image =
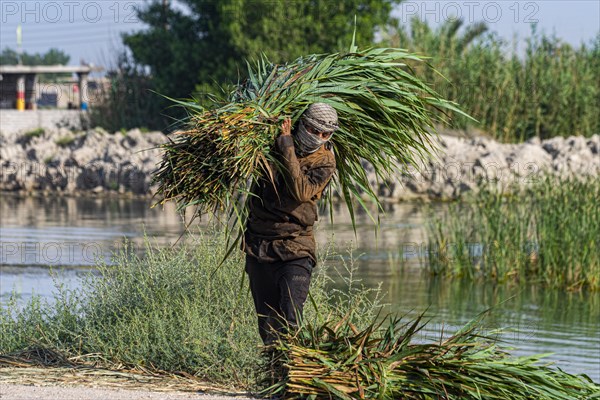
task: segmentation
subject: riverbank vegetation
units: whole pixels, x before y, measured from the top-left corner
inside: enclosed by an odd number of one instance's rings
[[[600,197],[600,182],[597,178],[561,179],[547,177],[518,190],[513,195],[505,196],[490,185],[485,189],[465,200],[451,205],[447,213],[434,216],[428,227],[429,247],[428,268],[432,274],[474,279],[528,283],[537,282],[548,286],[570,289],[600,290],[600,215],[597,202]]]
[[[211,235],[205,234],[187,248],[157,250],[148,241],[145,255],[142,259],[127,249],[115,256],[114,265],[100,265],[97,271],[84,276],[80,290],[70,290],[57,283],[54,301],[49,304],[34,296],[26,305],[19,305],[16,296],[0,309],[0,355],[15,354],[25,351],[31,355],[31,347],[46,349],[67,359],[109,367],[122,366],[141,370],[179,372],[190,374],[220,385],[251,389],[258,378],[256,367],[261,364],[256,316],[243,269],[243,260],[239,254],[231,257],[218,268],[225,252],[224,237],[220,234]],[[325,291],[326,275],[321,272],[312,282],[310,299],[305,308],[306,320],[318,323],[328,315],[342,315],[350,306],[357,311],[353,322],[362,327],[377,312],[377,296],[371,296],[372,290],[355,288],[347,292]]]
[[[501,141],[520,141],[536,136],[541,138],[580,135],[588,137],[600,131],[600,122],[596,108],[600,94],[600,33],[593,39],[579,45],[571,45],[556,37],[533,28],[530,35],[512,42],[501,38],[483,23],[464,24],[462,20],[450,18],[435,28],[417,18],[399,23],[392,18],[393,2],[385,0],[367,2],[356,0],[337,8],[302,0],[289,7],[284,2],[256,1],[250,6],[232,0],[209,6],[197,0],[184,0],[189,6],[189,14],[181,13],[174,5],[152,2],[138,10],[138,17],[149,29],[125,35],[124,42],[132,56],[109,75],[112,81],[110,101],[115,105],[102,108],[110,112],[96,113],[97,122],[113,131],[123,127],[129,129],[141,126],[163,130],[173,121],[170,117],[180,118],[186,114],[176,108],[164,109],[172,103],[162,96],[143,94],[149,90],[174,98],[194,98],[203,105],[211,105],[214,99],[228,95],[230,86],[246,79],[245,59],[259,59],[263,54],[276,63],[284,63],[309,54],[335,53],[347,49],[355,28],[357,43],[361,48],[376,46],[404,48],[430,58],[430,63],[441,75],[427,69],[418,70],[417,77],[433,87],[443,97],[457,102],[466,113],[477,119],[478,123],[459,117],[454,121],[455,127],[480,130]],[[159,51],[147,44],[158,42],[162,43]],[[222,21],[211,25],[209,20]],[[285,24],[273,23],[285,19]]]
[[[377,319],[380,304],[377,290],[366,289],[352,279],[353,261],[347,258],[346,289],[333,290],[325,274],[316,274],[301,331],[285,344],[280,344],[278,355],[289,358],[278,385],[264,388],[265,369],[272,372],[269,362],[274,358],[262,358],[254,311],[243,273],[241,257],[230,257],[219,269],[215,268],[225,252],[222,234],[201,236],[194,247],[156,250],[150,244],[143,259],[126,250],[117,256],[113,266],[100,266],[98,271],[86,276],[79,291],[57,286],[57,294],[50,304],[35,297],[25,305],[19,305],[15,298],[0,310],[0,360],[49,355],[54,366],[68,360],[69,364],[192,376],[219,385],[269,393],[278,392],[286,398],[311,398],[311,393],[327,393],[336,398],[360,398],[361,393],[379,393],[384,398],[426,398],[471,399],[480,398],[477,393],[485,393],[502,398],[510,391],[515,399],[584,398],[600,389],[585,376],[575,376],[540,363],[538,357],[513,357],[497,345],[493,331],[485,335],[477,321],[450,336],[440,333],[440,342],[420,343],[416,335],[423,326],[425,319]],[[493,386],[499,388],[497,392],[486,382],[490,374],[494,375]],[[363,389],[353,389],[358,382]],[[301,377],[307,369],[311,374]]]
[[[488,27],[482,23],[465,26],[460,19],[450,20],[435,28],[415,17],[411,22],[388,30],[385,42],[389,45],[408,49],[430,57],[429,61],[439,73],[425,69],[421,70],[420,78],[425,79],[444,98],[457,102],[465,112],[478,120],[479,124],[458,115],[453,124],[461,128],[478,128],[498,140],[506,142],[522,141],[532,137],[544,139],[557,136],[581,135],[588,137],[600,131],[600,121],[598,117],[597,106],[600,93],[600,31],[594,40],[576,47],[564,42],[560,38],[537,31],[534,26],[529,36],[517,42],[509,43],[493,33],[488,33]],[[524,50],[518,47],[524,41]]]

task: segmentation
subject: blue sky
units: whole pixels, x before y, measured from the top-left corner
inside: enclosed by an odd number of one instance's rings
[[[26,1],[0,0],[0,45],[2,49],[16,46],[16,28],[20,22],[23,28],[23,50],[30,53],[43,52],[54,46],[65,51],[71,56],[70,65],[78,65],[81,59],[99,65],[110,66],[114,61],[114,56],[122,47],[119,33],[139,30],[144,26],[136,19],[134,7],[142,5],[145,1],[118,1],[114,0],[84,1],[61,0],[57,1]],[[521,42],[530,32],[532,23],[537,22],[539,30],[554,34],[568,42],[578,46],[582,41],[589,42],[600,30],[600,0],[555,1],[551,0],[535,1],[434,1],[404,1],[393,13],[402,21],[407,21],[415,14],[436,25],[448,18],[460,16],[467,22],[486,21],[491,29],[510,41],[516,34]]]

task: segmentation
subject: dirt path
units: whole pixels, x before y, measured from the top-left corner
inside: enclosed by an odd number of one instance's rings
[[[223,400],[227,399],[246,400],[251,400],[247,397],[229,396],[210,394],[202,394],[186,392],[165,392],[100,388],[88,387],[32,386],[9,384],[0,384],[0,399],[3,400]]]
[[[93,368],[75,367],[45,368],[33,367],[24,368],[2,367],[0,371],[0,400],[219,400],[223,399],[252,400],[247,393],[215,387],[192,377],[188,378],[176,376],[151,375],[128,371],[116,371]]]

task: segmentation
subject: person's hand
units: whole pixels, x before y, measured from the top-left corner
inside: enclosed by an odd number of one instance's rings
[[[290,136],[291,134],[291,130],[292,124],[291,119],[290,117],[286,117],[281,126],[281,136]]]

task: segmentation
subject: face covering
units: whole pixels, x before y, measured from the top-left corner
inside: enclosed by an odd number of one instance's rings
[[[316,151],[331,138],[331,136],[326,140],[317,135],[308,132],[304,123],[301,118],[299,122],[297,130],[294,136],[295,145],[299,155],[304,156],[312,153]]]
[[[296,131],[294,137],[296,148],[298,155],[303,156],[315,152],[324,144],[330,140],[334,132],[338,127],[337,123],[338,121],[337,113],[333,107],[324,103],[313,103],[307,109],[301,117]],[[307,125],[319,132],[327,132],[331,134],[327,139],[323,139],[318,135],[313,134],[307,131],[306,127]]]

